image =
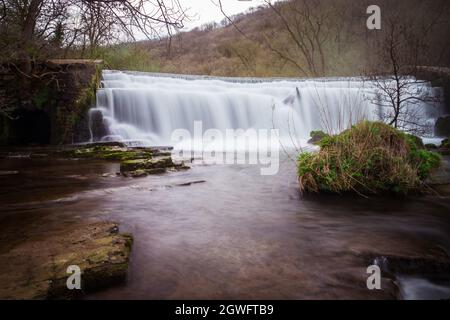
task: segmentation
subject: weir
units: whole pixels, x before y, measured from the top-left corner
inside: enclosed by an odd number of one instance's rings
[[[331,133],[339,132],[362,119],[379,120],[383,109],[377,101],[379,98],[373,84],[360,78],[280,79],[248,78],[223,78],[112,71],[103,71],[102,88],[98,89],[96,107],[90,110],[91,116],[101,114],[106,128],[104,134],[91,140],[114,141],[122,141],[131,145],[156,146],[174,144],[172,134],[177,129],[185,129],[193,134],[195,122],[201,121],[203,130],[216,129],[224,134],[227,129],[262,129],[279,129],[279,141],[286,147],[306,146],[311,130],[321,130]],[[438,108],[425,102],[415,106],[431,124],[439,114]],[[430,90],[431,95],[439,95],[438,91],[427,82],[416,85],[418,91]]]

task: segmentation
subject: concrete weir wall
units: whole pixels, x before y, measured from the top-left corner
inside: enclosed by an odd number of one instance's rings
[[[450,115],[450,67],[439,67],[425,66],[417,67],[417,77],[421,79],[430,81],[434,87],[441,87],[443,88],[445,107],[445,113]]]
[[[62,59],[60,60],[49,60],[44,62],[34,63],[32,75],[24,75],[15,64],[9,63],[0,66],[0,144],[6,145],[11,144],[27,144],[31,143],[46,144],[66,144],[87,141],[90,137],[89,133],[88,110],[95,102],[96,91],[100,83],[102,60],[70,60]]]

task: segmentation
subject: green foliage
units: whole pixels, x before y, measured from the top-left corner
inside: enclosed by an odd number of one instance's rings
[[[311,139],[308,142],[310,143],[319,145],[321,140],[322,140],[325,138],[331,137],[329,135],[320,130],[316,130],[318,131],[311,131],[310,134]]]
[[[421,149],[410,153],[411,163],[417,163],[417,173],[422,181],[427,178],[432,170],[439,167],[441,160],[441,156],[437,153],[428,151],[424,149]]]
[[[371,193],[400,193],[405,194],[412,190],[416,190],[432,171],[440,165],[441,158],[439,154],[425,150],[420,138],[400,132],[392,127],[380,122],[363,121],[337,135],[326,136],[320,140],[319,144],[321,148],[317,153],[301,153],[298,158],[298,172],[300,185],[302,191],[316,192],[323,191],[338,193],[345,192],[355,192],[360,194]]]

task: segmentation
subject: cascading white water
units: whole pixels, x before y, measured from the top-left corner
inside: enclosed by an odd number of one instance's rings
[[[185,129],[193,133],[195,121],[202,121],[202,130],[217,129],[224,133],[227,129],[279,129],[279,140],[287,147],[296,147],[305,145],[312,130],[323,130],[329,132],[337,132],[362,119],[375,120],[379,118],[380,106],[375,101],[376,97],[373,85],[358,78],[328,79],[302,79],[220,78],[153,74],[111,71],[103,71],[102,87],[97,94],[97,105],[91,112],[101,112],[109,132],[100,140],[120,140],[130,144],[151,145],[173,145],[172,134],[176,129]],[[436,117],[423,109],[423,117],[431,118]],[[427,90],[432,90],[428,83],[422,85]]]

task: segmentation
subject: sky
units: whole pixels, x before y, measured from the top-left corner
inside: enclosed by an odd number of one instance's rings
[[[218,0],[179,0],[182,6],[186,8],[190,8],[189,13],[196,16],[192,21],[186,22],[186,26],[185,30],[189,30],[197,26],[210,22],[214,21],[218,22],[224,19],[224,17],[220,10],[218,6]],[[239,13],[244,12],[251,7],[256,7],[264,3],[264,0],[252,0],[248,1],[238,0],[222,0],[222,4],[225,12],[227,15],[231,15]]]

